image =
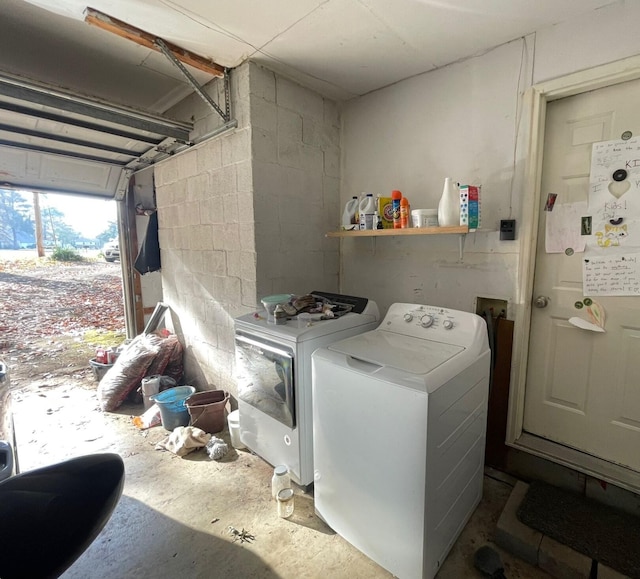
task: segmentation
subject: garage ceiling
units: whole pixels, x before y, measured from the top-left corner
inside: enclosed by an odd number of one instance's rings
[[[192,85],[164,55],[84,23],[86,7],[90,7],[231,69],[250,58],[330,97],[342,101],[481,52],[524,35],[610,4],[611,0],[337,0],[208,0],[92,0],[90,6],[81,0],[2,0],[2,18],[0,22],[0,185],[110,197],[122,189],[124,169],[142,166],[150,156],[188,140],[190,125],[161,118],[168,109],[194,91]],[[202,71],[187,67],[198,83],[204,84],[214,77]]]

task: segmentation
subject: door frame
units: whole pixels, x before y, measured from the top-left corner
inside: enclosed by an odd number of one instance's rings
[[[515,328],[507,426],[506,444],[513,447],[634,491],[640,491],[640,473],[524,432],[523,427],[530,329],[537,242],[542,172],[542,165],[547,103],[559,99],[640,78],[640,55],[629,58],[534,85],[524,95],[524,108],[529,112],[528,137],[525,167],[519,266],[515,313]]]

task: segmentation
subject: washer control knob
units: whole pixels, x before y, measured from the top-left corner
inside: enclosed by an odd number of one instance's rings
[[[413,314],[409,313],[405,313],[403,317],[405,322],[409,323],[410,322],[413,320]]]
[[[425,328],[431,327],[434,322],[434,319],[432,315],[428,314],[427,314],[423,316],[422,316],[420,320],[421,326]]]
[[[448,319],[443,322],[443,327],[447,330],[449,330],[453,328],[454,324],[452,320],[451,320]]]

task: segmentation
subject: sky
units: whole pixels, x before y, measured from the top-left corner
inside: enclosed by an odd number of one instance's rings
[[[65,222],[84,237],[92,239],[107,229],[109,223],[117,221],[117,210],[116,201],[90,198],[80,196],[55,194],[48,193],[40,195],[41,212],[47,207],[55,208],[65,215]]]

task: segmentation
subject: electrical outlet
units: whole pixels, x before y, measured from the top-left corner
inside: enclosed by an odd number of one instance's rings
[[[516,223],[515,219],[510,219],[506,220],[500,220],[500,240],[515,240]]]

